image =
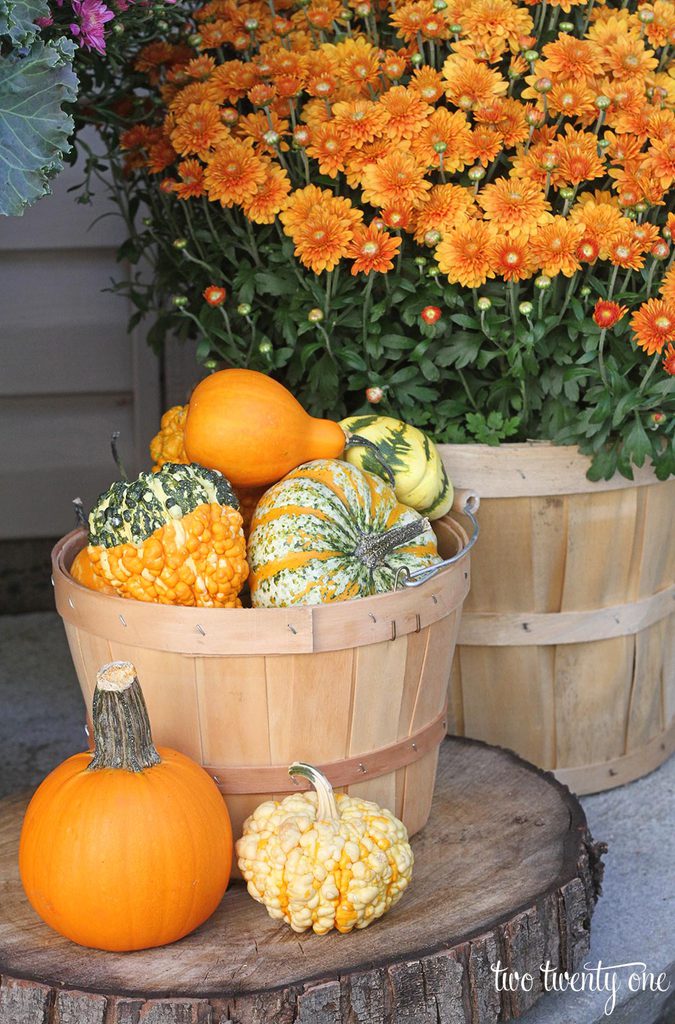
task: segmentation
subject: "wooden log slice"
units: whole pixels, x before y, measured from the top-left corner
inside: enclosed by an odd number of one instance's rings
[[[26,797],[0,802],[0,1024],[372,1024],[492,1024],[521,1016],[544,991],[539,967],[548,961],[558,971],[577,970],[589,950],[590,917],[600,890],[602,849],[592,843],[579,802],[560,783],[509,752],[467,739],[448,738],[442,746],[433,808],[428,826],[414,838],[415,868],[411,887],[391,913],[367,929],[347,935],[295,935],[287,925],[273,922],[239,882],[232,885],[215,915],[195,933],[172,946],[131,954],[112,954],[82,948],[55,934],[37,918],[24,896],[17,869],[17,846]],[[528,972],[534,979],[531,991],[497,992],[492,967],[499,960],[508,971]]]

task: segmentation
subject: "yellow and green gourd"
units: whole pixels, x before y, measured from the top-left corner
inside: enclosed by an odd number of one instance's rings
[[[400,502],[415,509],[429,520],[439,519],[449,511],[453,501],[453,487],[449,480],[436,445],[426,434],[417,428],[391,417],[364,414],[345,418],[340,424],[347,434],[365,438],[377,447],[382,460],[393,473],[395,492]],[[377,456],[369,446],[348,445],[343,457],[350,463],[369,473],[385,478],[386,472]]]
[[[393,489],[379,478],[338,459],[322,459],[303,464],[267,490],[257,506],[252,523],[248,547],[251,599],[254,607],[275,607],[343,601],[395,590],[397,571],[406,568],[411,572],[440,562],[435,535],[427,518],[398,501]]]

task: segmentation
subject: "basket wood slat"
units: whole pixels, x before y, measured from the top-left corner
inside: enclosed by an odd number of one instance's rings
[[[73,581],[67,570],[86,539],[83,531],[74,531],[57,543],[52,557],[55,594],[87,708],[91,707],[97,668],[109,660],[133,661],[145,694],[156,742],[183,751],[211,771],[227,799],[236,835],[243,820],[263,800],[289,788],[279,785],[282,767],[297,759],[328,767],[328,777],[359,779],[340,787],[394,810],[412,835],[424,826],[430,810],[453,654],[461,610],[470,582],[468,554],[420,587],[332,605],[271,609],[203,609],[147,604],[90,591]],[[443,557],[452,557],[467,544],[467,534],[449,515],[435,524]]]
[[[450,731],[509,747],[543,768],[554,770],[559,779],[581,794],[620,785],[653,770],[675,750],[675,519],[675,480],[659,482],[649,466],[642,467],[633,483],[620,476],[593,484],[585,477],[590,461],[574,449],[533,442],[492,448],[481,445],[440,445],[446,470],[459,487],[469,479],[481,497],[479,520],[482,534],[474,552],[472,589],[465,606],[453,670],[449,713]]]

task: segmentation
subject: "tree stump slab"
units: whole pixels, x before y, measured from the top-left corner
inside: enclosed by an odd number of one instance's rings
[[[26,796],[0,801],[0,1024],[391,1024],[495,1024],[522,1016],[544,991],[541,964],[569,973],[580,967],[589,949],[590,919],[600,890],[602,849],[591,841],[582,807],[564,786],[511,753],[470,740],[448,738],[442,745],[432,814],[428,825],[413,841],[415,867],[411,886],[397,906],[372,927],[346,935],[297,935],[283,923],[274,922],[239,882],[232,884],[215,915],[195,933],[170,946],[137,953],[115,954],[82,948],[57,935],[37,918],[22,892],[17,865],[17,849]],[[533,976],[532,990],[498,991],[492,967],[499,961],[505,970]]]

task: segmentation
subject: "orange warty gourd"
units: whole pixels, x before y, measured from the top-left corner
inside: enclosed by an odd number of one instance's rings
[[[344,449],[346,436],[337,422],[311,417],[283,385],[262,373],[244,369],[227,369],[212,374],[199,383],[191,396],[185,428],[185,451],[190,460],[223,473],[235,487],[263,487],[275,482],[302,463],[319,458],[338,458]]]
[[[21,835],[19,865],[24,890],[35,911],[53,930],[82,945],[112,951],[138,950],[170,943],[190,933],[212,914],[224,895],[231,874],[232,834],[228,811],[216,784],[200,766],[179,752],[153,745],[144,699],[132,664],[114,661],[99,670],[93,704],[95,751],[70,756],[43,781],[28,806]]]

